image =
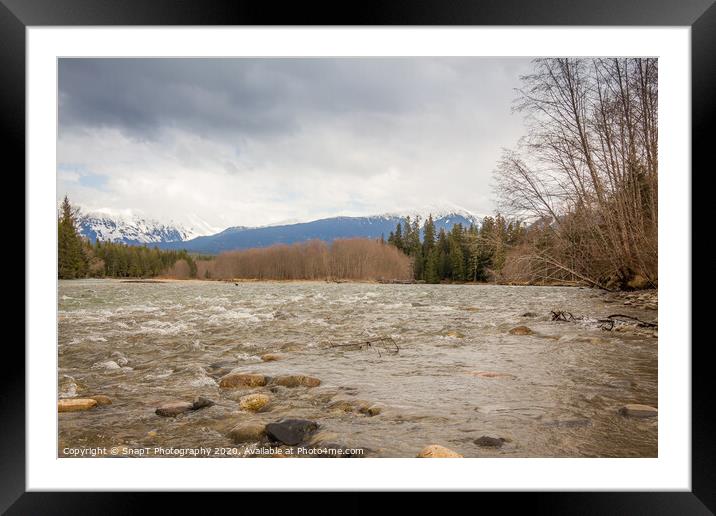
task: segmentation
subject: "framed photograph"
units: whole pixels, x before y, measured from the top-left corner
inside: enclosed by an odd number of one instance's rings
[[[2,1],[3,116],[11,150],[26,173],[26,336],[24,382],[19,367],[7,374],[1,508],[11,514],[129,511],[132,491],[549,491],[550,511],[701,513],[713,512],[713,449],[706,426],[711,384],[691,338],[691,163],[705,157],[705,128],[712,111],[716,10],[709,1],[655,6],[639,1],[576,5],[547,3],[384,5],[349,19],[329,11],[273,11],[253,5],[163,6]],[[85,498],[83,491],[119,491]]]

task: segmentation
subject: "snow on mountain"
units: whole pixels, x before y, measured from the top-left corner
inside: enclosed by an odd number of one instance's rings
[[[120,215],[97,212],[83,213],[77,223],[79,233],[93,242],[99,239],[103,241],[120,242],[133,245],[168,242],[175,242],[188,240],[204,234],[200,229],[186,227],[180,224],[171,223],[165,224],[151,219],[147,219],[137,216]]]

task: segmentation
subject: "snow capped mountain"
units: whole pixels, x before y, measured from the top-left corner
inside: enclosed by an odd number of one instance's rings
[[[257,227],[233,226],[220,231],[196,216],[186,218],[192,222],[192,227],[173,222],[165,223],[137,216],[110,214],[102,212],[90,212],[82,215],[78,221],[78,227],[81,234],[93,242],[98,239],[104,241],[121,242],[132,245],[155,244],[162,248],[173,249],[185,249],[196,252],[213,254],[228,250],[270,246],[279,243],[292,243],[315,239],[330,241],[340,238],[386,238],[407,215],[414,220],[416,216],[420,217],[421,225],[431,214],[437,230],[444,229],[448,231],[456,224],[479,224],[483,217],[456,205],[444,204],[424,206],[416,209],[408,209],[372,216],[341,216],[300,222],[292,220]]]
[[[114,215],[105,213],[94,212],[81,215],[77,224],[80,234],[87,238],[92,242],[99,240],[103,241],[120,242],[132,245],[138,245],[154,243],[186,241],[206,233],[193,229],[187,228],[180,224],[170,223],[166,224],[153,220],[135,216]]]

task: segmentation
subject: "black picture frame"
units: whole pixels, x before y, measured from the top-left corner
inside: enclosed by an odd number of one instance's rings
[[[568,0],[501,0],[479,1],[420,0],[368,1],[352,4],[289,3],[279,6],[271,2],[173,0],[0,0],[0,68],[3,80],[0,92],[0,116],[6,159],[17,170],[25,170],[25,30],[28,26],[181,25],[469,25],[691,26],[692,32],[692,168],[706,168],[709,140],[708,127],[714,116],[716,81],[716,7],[713,0],[608,0],[575,2]],[[535,512],[595,514],[712,514],[716,507],[715,445],[707,422],[712,404],[713,376],[706,356],[707,340],[692,346],[692,492],[588,493],[512,493],[497,500],[503,510],[525,503]],[[2,377],[3,388],[0,392],[0,510],[9,514],[125,514],[146,507],[148,494],[124,493],[25,493],[25,353],[13,342],[8,341]],[[163,508],[169,511],[174,505],[186,508],[190,498],[185,494],[163,495]],[[360,509],[360,502],[337,505],[325,498],[326,507]],[[690,341],[671,345],[690,346]],[[292,504],[303,504],[299,496]],[[494,498],[498,494],[481,495]]]

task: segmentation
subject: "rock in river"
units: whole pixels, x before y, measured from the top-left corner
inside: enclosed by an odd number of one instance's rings
[[[658,413],[657,408],[645,405],[639,404],[627,404],[619,410],[620,414],[631,417],[640,418],[656,417]]]
[[[192,405],[192,410],[197,410],[202,408],[214,406],[212,405],[216,404],[211,400],[207,399],[203,397],[197,397],[193,400]]]
[[[532,335],[534,332],[529,328],[525,326],[518,326],[509,330],[509,334],[514,335]]]
[[[173,417],[186,412],[193,410],[193,403],[189,402],[181,401],[176,401],[163,404],[155,410],[155,413],[160,416],[169,417]]]
[[[267,377],[261,374],[247,373],[230,373],[220,379],[219,383],[219,387],[224,388],[247,387],[254,387],[265,386],[267,383]]]
[[[482,447],[500,447],[504,444],[505,440],[504,438],[494,435],[484,435],[474,441],[475,444]]]
[[[94,408],[98,404],[96,400],[88,398],[74,398],[72,399],[62,399],[58,400],[58,412],[68,412],[81,411],[88,410]]]
[[[267,353],[260,356],[261,360],[265,362],[268,362],[280,360],[282,358],[281,355],[273,353]]]
[[[278,376],[273,379],[272,383],[286,387],[297,387],[301,386],[310,387],[315,387],[321,384],[320,380],[313,377],[302,375],[284,375],[282,376]]]
[[[318,428],[318,423],[309,420],[297,419],[282,419],[282,420],[266,425],[266,432],[269,438],[273,441],[277,441],[291,446],[296,445],[309,439]]]
[[[440,445],[434,444],[433,445],[429,445],[422,449],[417,456],[419,458],[462,458],[462,455],[450,449]]]
[[[241,409],[249,411],[256,412],[263,410],[270,402],[270,396],[263,394],[257,393],[244,396],[239,400],[239,404]]]
[[[207,407],[213,406],[215,402],[202,397],[196,397],[193,402],[179,401],[175,401],[163,404],[155,410],[155,413],[160,416],[167,417],[174,417],[180,414],[196,410]]]
[[[266,425],[259,423],[242,423],[231,429],[228,435],[234,443],[238,444],[246,442],[256,442],[262,440],[266,435]]]

